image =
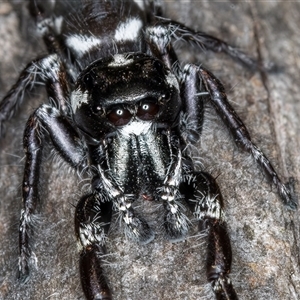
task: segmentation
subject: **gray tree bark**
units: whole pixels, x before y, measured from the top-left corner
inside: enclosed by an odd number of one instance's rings
[[[248,127],[255,143],[259,145],[271,160],[285,182],[291,176],[296,179],[296,190],[299,194],[300,140],[299,136],[300,126],[300,3],[295,2],[215,1],[165,1],[165,10],[167,16],[195,29],[204,31],[229,42],[255,57],[260,53],[265,63],[274,63],[279,71],[268,74],[265,83],[258,72],[251,72],[225,55],[205,52],[188,46],[178,50],[182,61],[202,64],[220,78],[225,85],[231,102]],[[200,159],[206,170],[216,176],[225,200],[226,214],[233,251],[232,280],[240,299],[300,299],[299,211],[288,211],[282,204],[274,188],[270,186],[258,167],[248,155],[238,150],[228,132],[213,110],[208,106],[203,134],[199,147]],[[18,252],[18,220],[21,206],[20,187],[23,169],[22,134],[26,119],[36,106],[45,101],[45,94],[40,90],[23,104],[19,114],[8,123],[5,137],[0,142],[0,299],[83,299],[79,278],[77,245],[74,234],[74,207],[81,195],[80,180],[48,152],[45,158],[41,183],[42,198],[39,219],[36,226],[35,251],[38,261],[38,270],[33,270],[31,280],[25,285],[21,285],[16,279]],[[108,243],[107,274],[115,299],[214,299],[205,277],[205,240],[197,235],[197,225],[192,226],[190,236],[185,241],[173,244],[163,239],[156,222],[157,206],[143,204],[142,208],[157,227],[157,238],[147,246],[141,246],[125,239],[122,230],[113,225]],[[19,71],[32,59],[45,52],[41,46],[42,42],[28,32],[30,25],[24,3],[19,1],[2,2],[0,6],[0,94],[2,98],[18,76]]]

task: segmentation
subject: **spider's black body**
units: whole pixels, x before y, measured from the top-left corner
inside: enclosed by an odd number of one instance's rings
[[[222,85],[209,71],[193,65],[180,66],[171,42],[182,39],[216,51],[223,51],[250,66],[255,66],[255,61],[220,40],[202,33],[197,33],[176,22],[153,17],[155,13],[160,14],[160,7],[151,1],[86,1],[69,14],[64,13],[63,17],[45,12],[41,3],[31,0],[29,8],[41,32],[50,54],[29,64],[21,74],[20,78],[0,104],[0,125],[12,115],[22,97],[24,90],[36,82],[36,76],[45,84],[51,104],[43,104],[29,117],[24,134],[24,146],[26,157],[23,185],[23,207],[20,224],[20,249],[19,270],[21,278],[27,279],[33,254],[30,245],[32,216],[36,213],[39,173],[45,136],[49,137],[56,151],[74,168],[87,170],[91,178],[91,192],[82,197],[76,208],[75,225],[76,234],[81,246],[80,263],[81,281],[87,299],[111,299],[111,294],[104,277],[101,266],[101,254],[105,253],[105,242],[113,210],[118,213],[126,234],[138,242],[147,244],[155,237],[146,220],[136,214],[132,204],[137,199],[160,201],[164,208],[164,227],[167,239],[174,241],[180,240],[187,234],[189,222],[182,207],[183,201],[187,204],[208,235],[207,278],[211,283],[217,299],[238,299],[229,278],[231,259],[231,247],[224,220],[222,197],[215,181],[209,174],[195,170],[189,148],[199,140],[203,121],[203,101],[200,94],[207,94],[216,111],[230,130],[238,147],[250,152],[276,186],[284,203],[292,209],[296,209],[296,202],[287,186],[282,183],[267,158],[251,141],[248,131],[228,102]]]

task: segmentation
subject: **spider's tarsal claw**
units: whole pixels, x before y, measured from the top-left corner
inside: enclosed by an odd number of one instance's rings
[[[273,178],[273,182],[274,182],[277,189],[279,195],[283,203],[288,210],[296,210],[298,206],[298,200],[294,190],[295,181],[293,177],[289,178],[289,181],[284,184],[280,181],[278,177],[277,176]]]
[[[19,264],[17,272],[17,278],[22,284],[26,284],[29,280],[31,276],[31,269],[33,268],[37,268],[37,259],[35,253],[29,248],[25,248],[27,249],[22,249],[23,251],[20,255],[19,260]]]
[[[279,188],[279,193],[287,209],[294,210],[296,210],[298,206],[298,199],[296,194],[295,193],[295,188],[294,190],[295,184],[295,179],[292,177],[290,177],[288,182],[286,182],[283,186],[282,184],[282,188]]]
[[[28,266],[23,270],[18,270],[17,273],[17,279],[18,279],[20,283],[25,284],[29,281],[30,275],[29,269]]]
[[[238,300],[238,297],[232,285],[231,281],[229,277],[225,275],[223,275],[211,284],[215,293],[216,297],[217,300]]]

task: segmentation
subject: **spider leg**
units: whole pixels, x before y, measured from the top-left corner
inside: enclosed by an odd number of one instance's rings
[[[37,30],[41,33],[46,46],[49,53],[58,53],[57,49],[58,47],[57,43],[55,39],[52,27],[54,26],[52,18],[47,18],[45,14],[45,9],[39,2],[41,1],[34,0],[30,0],[28,5],[28,9],[31,15],[35,21]]]
[[[47,105],[40,106],[29,118],[26,125],[23,142],[25,154],[25,163],[22,192],[23,194],[23,208],[21,213],[19,237],[19,246],[20,250],[19,265],[19,276],[23,281],[27,280],[29,273],[29,265],[34,258],[34,254],[31,248],[31,237],[33,233],[33,224],[39,198],[38,189],[43,147],[45,136],[49,136],[54,146],[61,156],[67,162],[73,167],[78,169],[86,166],[85,150],[80,137],[69,121],[67,115],[69,108],[67,103],[68,95],[68,87],[64,76],[63,67],[56,55],[52,55],[31,64],[31,68],[34,68],[45,85],[49,95],[54,103],[58,108]],[[12,89],[12,94],[20,90],[20,86],[17,86],[17,90]],[[28,72],[28,78],[33,74],[32,69]],[[17,95],[9,99],[18,99]]]
[[[197,100],[196,87],[200,85],[199,80],[199,74],[201,80],[210,96],[210,100],[219,115],[230,131],[238,147],[245,151],[249,152],[260,166],[271,182],[275,185],[280,196],[284,204],[289,208],[294,210],[297,206],[297,200],[293,192],[293,183],[291,179],[287,184],[283,184],[269,160],[263,153],[251,140],[250,134],[242,121],[229,103],[223,86],[219,80],[211,73],[201,67],[198,67],[194,65],[186,65],[183,72],[182,77],[184,92],[184,96],[186,111],[189,115],[190,121],[192,124],[196,124],[196,128],[201,128],[202,122],[203,122],[201,109],[202,103],[199,104]],[[190,142],[194,142],[193,138],[190,138]]]
[[[63,64],[57,55],[55,54],[34,61],[27,66],[21,74],[17,82],[0,104],[0,127],[2,122],[10,118],[22,100],[25,90],[39,83],[45,84],[49,97],[56,108],[48,105],[43,105],[34,112],[30,117],[27,122],[24,134],[23,144],[25,153],[25,164],[22,191],[23,208],[21,214],[19,232],[19,246],[20,250],[19,259],[19,276],[23,281],[27,280],[29,273],[29,267],[30,263],[35,262],[35,256],[32,250],[31,243],[31,237],[33,233],[33,227],[38,201],[38,191],[39,177],[44,141],[47,134],[50,138],[55,148],[66,161],[74,168],[84,168],[86,165],[85,150],[79,135],[70,122],[68,117],[70,112],[69,97],[69,89]]]
[[[206,172],[194,172],[189,176],[187,181],[183,182],[180,187],[180,191],[185,195],[188,204],[197,220],[199,220],[199,227],[200,231],[207,231],[207,254],[206,267],[207,279],[211,284],[217,300],[234,300],[238,299],[237,295],[232,285],[229,275],[231,267],[232,255],[230,241],[226,226],[224,219],[223,200],[217,184],[214,178]]]
[[[149,45],[152,52],[158,59],[162,60],[167,67],[171,70],[174,68],[174,64],[178,61],[176,54],[171,43],[171,41],[170,28],[157,24],[158,25],[150,26],[148,27],[146,32],[147,34],[147,40]]]
[[[36,213],[39,196],[38,193],[39,175],[41,166],[42,154],[45,136],[49,136],[54,146],[63,159],[74,168],[79,169],[83,169],[86,165],[85,151],[80,138],[77,132],[68,121],[66,117],[61,115],[60,111],[48,105],[42,105],[32,114],[27,122],[24,134],[24,138],[23,142],[25,154],[25,164],[22,191],[23,208],[21,212],[19,236],[19,246],[20,250],[19,265],[19,276],[23,281],[27,280],[29,273],[29,265],[34,259],[34,254],[31,248],[31,236],[33,233],[34,217]]]
[[[267,69],[269,67],[261,66],[258,61],[239,50],[231,46],[226,42],[215,37],[207,34],[203,32],[197,32],[192,29],[185,26],[178,22],[170,20],[163,20],[160,24],[169,28],[172,34],[172,38],[176,41],[186,41],[199,48],[206,49],[210,50],[214,52],[221,52],[225,53],[234,59],[252,69]]]
[[[59,39],[59,35],[61,34],[62,20],[61,16],[57,15],[56,14],[56,10],[59,10],[59,6],[67,3],[62,2],[54,1],[53,6],[45,1],[35,0],[30,0],[28,4],[28,9],[32,17],[36,24],[36,28],[40,35],[42,36],[47,49],[50,54],[55,53],[64,59],[64,63],[69,66],[66,58],[66,53],[63,48]],[[71,7],[66,6],[65,9],[71,9]]]
[[[40,60],[38,60],[30,63],[25,68],[21,73],[18,80],[12,87],[5,97],[3,99],[0,104],[0,136],[3,129],[3,123],[11,118],[15,113],[18,107],[23,100],[25,91],[32,88],[37,82],[37,73],[36,62]]]
[[[182,129],[182,136],[188,145],[190,143],[195,144],[199,141],[202,130],[203,123],[204,119],[204,104],[201,98],[201,95],[198,95],[200,89],[202,91],[199,81],[197,80],[198,76],[198,69],[191,67],[185,67],[181,74],[181,94],[183,101],[183,106],[184,116],[181,117]]]
[[[27,65],[20,75],[17,81],[0,103],[0,137],[2,132],[3,123],[8,120],[14,115],[22,101],[26,90],[30,90],[37,85],[46,84],[46,88],[50,99],[54,101],[54,105],[60,109],[63,114],[68,115],[70,111],[70,108],[67,102],[68,88],[64,67],[61,61],[57,55],[53,54],[33,61]]]
[[[229,103],[222,83],[211,73],[203,68],[199,68],[199,73],[207,90],[210,94],[210,98],[217,112],[223,120],[233,136],[236,143],[241,149],[250,153],[261,167],[271,182],[275,185],[280,196],[284,204],[290,209],[295,210],[297,206],[297,201],[293,193],[292,180],[290,180],[287,184],[283,184],[281,181],[272,165],[268,159],[264,154],[251,140],[250,134],[242,121]]]
[[[75,232],[81,247],[79,265],[80,263],[80,274],[82,286],[87,299],[91,299],[108,300],[112,299],[111,293],[103,273],[102,265],[103,261],[102,256],[106,254],[105,244],[106,238],[110,225],[112,213],[112,202],[104,201],[98,193],[93,194],[82,197],[78,204],[77,203],[75,218]]]

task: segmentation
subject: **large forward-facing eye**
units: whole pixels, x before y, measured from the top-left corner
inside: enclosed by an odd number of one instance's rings
[[[108,120],[116,126],[120,126],[128,124],[132,117],[131,113],[128,110],[121,107],[117,108],[116,108],[110,111],[107,116]]]
[[[143,100],[140,104],[137,111],[137,117],[142,120],[146,120],[145,121],[154,119],[157,114],[159,110],[159,106],[158,104],[151,101]]]

